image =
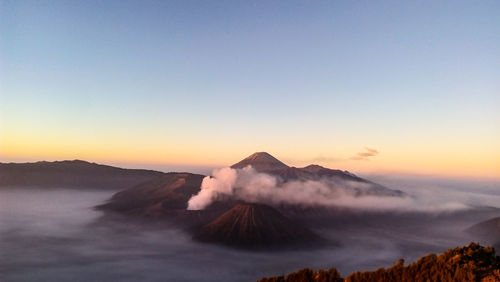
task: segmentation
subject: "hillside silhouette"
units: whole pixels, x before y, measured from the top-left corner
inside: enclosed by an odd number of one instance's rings
[[[397,282],[401,281],[410,282],[419,282],[434,281],[449,282],[453,281],[474,282],[500,282],[500,257],[496,256],[494,248],[490,247],[484,247],[476,243],[472,243],[467,246],[450,249],[439,255],[431,254],[422,257],[416,262],[404,266],[404,260],[400,259],[396,264],[389,268],[380,268],[374,271],[356,272],[352,273],[345,278],[341,277],[339,272],[334,268],[327,270],[313,270],[305,268],[291,274],[259,279],[259,282],[305,282],[309,281],[334,282],[346,281],[347,282]]]
[[[49,162],[43,161],[32,163],[0,163],[0,187],[42,187],[55,188],[59,187],[70,188],[87,188],[110,189],[126,189],[164,174],[158,171],[139,169],[126,169],[79,160]]]

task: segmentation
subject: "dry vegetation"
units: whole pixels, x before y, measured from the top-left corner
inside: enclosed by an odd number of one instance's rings
[[[267,278],[263,278],[258,282],[291,282],[314,281],[331,282],[344,281],[349,282],[382,281],[386,282],[407,281],[423,282],[430,281],[444,281],[500,282],[500,257],[496,256],[494,248],[481,246],[475,243],[472,243],[467,246],[450,249],[438,256],[434,254],[427,255],[419,259],[418,261],[405,266],[402,258],[394,265],[388,269],[380,268],[374,271],[356,272],[349,275],[344,279],[335,268],[330,268],[328,271],[322,270],[317,271],[306,268],[290,274]]]

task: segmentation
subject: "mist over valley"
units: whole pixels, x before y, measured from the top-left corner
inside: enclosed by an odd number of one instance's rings
[[[411,262],[428,253],[436,253],[474,241],[489,245],[499,243],[466,230],[473,225],[500,215],[498,184],[493,182],[469,181],[466,186],[456,185],[455,180],[416,179],[387,175],[378,177],[377,183],[340,171],[334,171],[333,180],[325,182],[325,176],[287,174],[280,170],[291,170],[288,166],[270,170],[264,169],[257,163],[251,163],[240,169],[236,165],[225,170],[236,179],[228,186],[217,173],[210,177],[186,174],[162,174],[128,189],[77,188],[22,186],[0,187],[0,266],[2,277],[8,281],[69,281],[76,276],[85,280],[108,281],[253,281],[265,276],[272,276],[292,272],[304,267],[317,268],[335,267],[344,275],[360,270],[369,270],[384,266],[389,266],[401,258]],[[189,201],[205,189],[213,189],[214,183],[206,184],[210,179],[227,188],[207,197],[213,202],[203,210],[188,210]],[[288,193],[297,193],[299,184],[300,189],[311,189],[313,195],[327,197],[327,202],[288,200]],[[344,188],[338,174],[364,184],[375,185],[377,193],[370,190],[360,190],[351,183]],[[266,197],[277,197],[273,194],[263,193],[262,189],[284,189],[278,201],[265,201]],[[280,226],[283,221],[283,228],[289,229],[293,237],[287,237],[285,230],[279,230],[276,237],[259,237]],[[298,229],[309,230],[300,237],[295,237]],[[226,229],[239,221],[239,230]],[[321,239],[321,244],[311,244],[313,237]],[[235,236],[241,230],[250,237]],[[343,193],[324,193],[326,188]],[[258,184],[258,197],[251,193]],[[365,204],[363,197],[368,197],[370,205]],[[318,189],[318,183],[327,185]],[[341,197],[341,202],[331,201]]]

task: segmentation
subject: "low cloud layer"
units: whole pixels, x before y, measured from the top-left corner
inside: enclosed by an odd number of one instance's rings
[[[138,281],[255,281],[263,277],[292,272],[304,267],[324,268],[327,261],[330,267],[335,267],[344,275],[359,270],[368,270],[383,266],[388,267],[400,257],[411,263],[426,253],[439,253],[445,249],[467,244],[472,241],[488,244],[462,231],[479,222],[498,216],[498,209],[471,209],[466,213],[419,216],[409,216],[403,213],[365,215],[335,222],[335,228],[313,229],[325,238],[340,242],[339,246],[333,248],[297,250],[292,254],[280,252],[242,252],[238,250],[193,242],[186,232],[162,225],[157,229],[152,225],[119,217],[106,218],[92,207],[109,199],[114,191],[72,189],[18,188],[12,189],[0,189],[0,259],[2,267],[1,281],[72,281],[76,275],[84,281],[98,280],[127,282]],[[420,203],[429,209],[450,201],[475,205],[500,207],[500,183],[496,181],[486,183],[474,181],[443,180],[372,175],[368,178],[387,186],[400,188],[409,194],[418,192],[412,202],[414,206]]]
[[[200,192],[188,201],[188,210],[200,210],[205,208],[215,201],[229,197],[253,203],[261,203],[273,205],[288,204],[292,205],[305,206],[340,207],[373,210],[429,211],[434,212],[466,209],[468,206],[459,202],[442,201],[431,197],[427,198],[404,196],[394,196],[382,192],[376,193],[372,184],[359,182],[347,181],[336,178],[327,178],[315,181],[295,181],[283,182],[279,179],[271,175],[255,171],[251,166],[240,169],[225,168],[213,171],[213,177],[205,177],[202,183]]]

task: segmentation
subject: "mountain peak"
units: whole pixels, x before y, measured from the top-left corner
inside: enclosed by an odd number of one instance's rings
[[[288,166],[271,155],[266,152],[256,152],[239,162],[231,166],[231,168],[243,168],[250,165],[256,170],[260,172],[271,171],[275,170],[288,168]]]

